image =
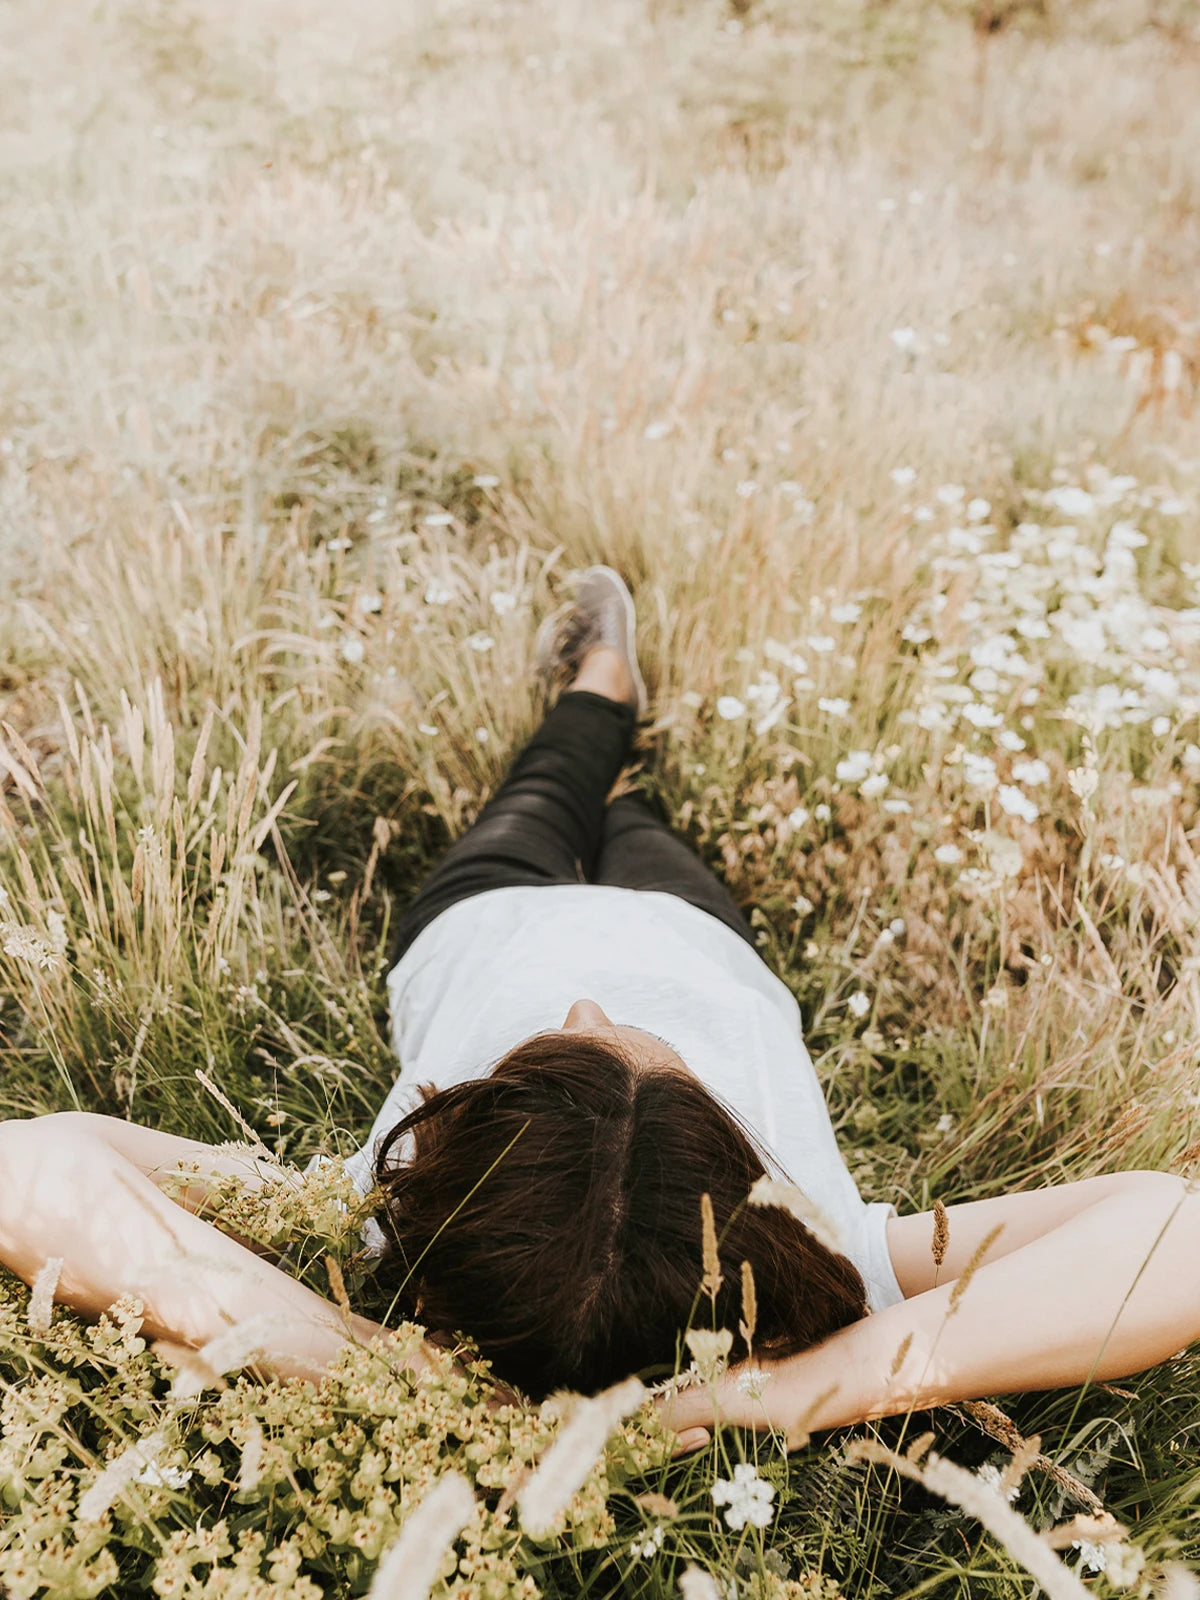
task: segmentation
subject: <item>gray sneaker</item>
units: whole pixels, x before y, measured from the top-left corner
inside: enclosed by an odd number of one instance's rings
[[[636,657],[636,613],[631,593],[617,572],[602,565],[589,568],[581,578],[574,602],[559,609],[545,619],[538,631],[535,647],[536,672],[549,689],[570,681],[587,651],[601,644],[623,653],[635,686],[635,696],[629,702],[642,718],[646,713],[649,699]]]

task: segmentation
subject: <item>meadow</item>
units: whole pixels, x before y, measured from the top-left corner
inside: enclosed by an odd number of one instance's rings
[[[794,990],[845,1153],[864,1196],[911,1210],[1139,1166],[1196,1175],[1200,1156],[1200,304],[1200,11],[1192,0],[554,0],[344,0],[335,10],[306,0],[10,0],[0,11],[0,435],[0,1117],[85,1107],[214,1141],[256,1138],[284,1165],[355,1150],[393,1076],[383,988],[393,921],[431,860],[477,813],[540,709],[530,666],[535,628],[590,562],[617,566],[635,589],[651,705],[635,772],[750,908],[763,956]],[[608,1447],[544,1527],[517,1504],[527,1472],[584,1411],[572,1398],[495,1410],[480,1366],[413,1383],[374,1350],[353,1347],[320,1390],[238,1374],[181,1397],[175,1368],[141,1338],[136,1304],[88,1325],[0,1272],[0,1591],[15,1600],[400,1596],[792,1600],[1200,1594],[1200,1363],[1196,1347],[1123,1382],[959,1406],[820,1436],[789,1457],[769,1437],[720,1432],[712,1448],[674,1464],[650,1412],[614,1408]],[[273,1243],[313,1286],[377,1309],[336,1163],[290,1200],[224,1196],[226,1217]],[[419,1504],[432,1570],[387,1557]],[[453,1473],[470,1502],[425,1497]]]

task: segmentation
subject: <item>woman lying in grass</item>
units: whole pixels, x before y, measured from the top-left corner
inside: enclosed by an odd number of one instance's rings
[[[628,757],[645,693],[634,652],[634,606],[620,578],[603,566],[585,575],[573,611],[539,637],[540,667],[566,687],[479,821],[447,853],[404,916],[389,985],[395,1046],[404,1068],[349,1170],[364,1195],[378,1184],[383,1206],[367,1237],[398,1311],[439,1337],[467,1331],[499,1375],[537,1399],[560,1386],[591,1391],[632,1373],[670,1367],[697,1300],[703,1194],[711,1195],[724,1272],[713,1305],[717,1325],[734,1331],[744,1319],[740,1264],[750,1262],[758,1295],[753,1360],[771,1379],[732,1370],[716,1388],[688,1388],[662,1401],[683,1448],[703,1443],[714,1418],[782,1431],[793,1445],[809,1431],[965,1398],[1121,1377],[1161,1361],[1200,1335],[1200,1197],[1167,1173],[1130,1172],[949,1207],[934,1251],[935,1217],[862,1201],[840,1156],[791,994],[760,959],[743,916],[723,886],[636,793],[606,800]],[[197,1347],[249,1316],[279,1314],[262,1367],[315,1377],[349,1337],[374,1336],[377,1324],[350,1316],[197,1216],[206,1177],[246,1169],[248,1157],[104,1117],[68,1114],[0,1124],[0,1259],[31,1283],[49,1258],[62,1258],[58,1300],[95,1315],[125,1291],[143,1299],[147,1332]],[[793,1205],[745,1203],[762,1178],[792,1182]],[[183,1163],[201,1168],[177,1204],[157,1187]],[[255,1181],[279,1181],[279,1172],[253,1162]],[[750,1354],[737,1335],[734,1362]]]

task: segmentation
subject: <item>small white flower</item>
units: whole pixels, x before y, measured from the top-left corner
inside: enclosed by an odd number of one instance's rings
[[[855,1018],[862,1019],[870,1011],[871,1005],[869,997],[863,991],[858,991],[848,997],[847,1004],[848,1009]]]
[[[417,725],[418,731],[429,738],[437,735],[439,731],[438,726],[423,722]]]
[[[367,614],[379,613],[382,607],[383,600],[382,595],[375,591],[361,593],[357,598],[357,609],[361,612]]]
[[[485,632],[476,632],[469,636],[466,642],[469,648],[475,652],[483,654],[493,650],[495,643],[494,638]]]
[[[868,777],[871,769],[871,755],[869,751],[860,750],[851,752],[847,757],[836,764],[836,777],[841,782],[849,784],[858,784]]]
[[[883,802],[883,808],[885,812],[895,815],[911,814],[912,806],[910,802],[900,797],[894,797]]]
[[[834,697],[820,697],[818,701],[818,706],[821,711],[832,717],[841,718],[846,716],[850,708],[850,702],[844,698]]]
[[[1045,497],[1047,503],[1062,515],[1071,517],[1088,515],[1094,508],[1094,497],[1080,486],[1065,485],[1049,490]]]
[[[837,641],[832,637],[824,635],[817,635],[808,637],[805,642],[809,648],[818,654],[828,653],[835,649]]]
[[[498,487],[501,479],[496,475],[492,474],[479,474],[474,476],[473,483],[475,487],[487,489]]]
[[[718,716],[727,721],[735,720],[747,714],[747,708],[744,702],[735,696],[731,695],[723,695],[716,701],[716,709]]]
[[[1039,757],[1015,762],[1012,769],[1012,775],[1016,781],[1033,786],[1038,786],[1048,782],[1051,775],[1049,765]]]
[[[962,485],[953,483],[940,486],[935,492],[935,498],[942,504],[950,506],[960,503],[965,498],[965,490]]]
[[[738,1390],[753,1399],[761,1399],[767,1384],[773,1376],[771,1372],[757,1367],[751,1366],[740,1372],[737,1378],[736,1383]]]
[[[794,829],[802,828],[810,819],[810,812],[805,808],[799,805],[789,813],[786,819],[788,825]]]
[[[446,512],[438,512],[427,515],[423,518],[423,524],[428,527],[440,527],[452,525],[454,521],[453,514]]]
[[[1164,737],[1170,732],[1172,724],[1168,717],[1159,715],[1152,720],[1151,727],[1153,735],[1158,738]]]
[[[359,664],[363,661],[365,652],[363,642],[355,637],[351,636],[344,639],[340,647],[341,658],[348,663],[354,665]]]
[[[981,1481],[985,1483],[997,1493],[1001,1493],[1002,1474],[999,1468],[991,1463],[985,1463],[978,1468],[977,1475]],[[1010,1505],[1019,1497],[1019,1487],[1011,1486],[1003,1491],[1004,1497]],[[951,1124],[954,1119],[950,1118]]]
[[[1085,1540],[1072,1541],[1072,1547],[1081,1550],[1080,1565],[1095,1573],[1104,1572],[1107,1566],[1107,1553],[1105,1545]]]
[[[488,729],[483,727],[476,728],[474,736],[477,742],[482,745],[490,742],[491,735]]]
[[[424,593],[424,603],[428,605],[441,606],[449,604],[455,597],[454,589],[440,580],[431,578],[427,583]]]
[[[862,605],[856,602],[848,601],[833,605],[830,610],[830,617],[836,624],[852,624],[860,619],[862,612]]]
[[[794,900],[791,907],[798,917],[804,917],[811,913],[814,908],[814,904],[807,896],[800,894]]]
[[[869,777],[861,784],[859,792],[862,797],[868,799],[877,798],[888,788],[890,780],[886,774],[878,773]]]
[[[133,1482],[153,1487],[168,1487],[172,1489],[181,1489],[193,1477],[192,1470],[169,1466],[160,1466],[151,1460],[133,1479]]]
[[[990,757],[968,751],[963,755],[964,778],[968,785],[989,792],[995,788],[997,781],[995,763]]]
[[[915,329],[909,326],[905,326],[891,330],[890,338],[897,349],[907,353],[915,349],[918,337]]]
[[[516,609],[518,602],[516,596],[506,591],[496,590],[490,594],[489,601],[491,608],[496,615],[507,615]]]
[[[932,637],[931,630],[926,626],[911,622],[904,624],[901,637],[904,641],[916,644],[922,644],[929,641]]]
[[[829,822],[832,818],[832,810],[828,803],[823,802],[816,805],[813,812],[815,820],[824,823]]]
[[[939,1133],[944,1133],[952,1131],[955,1125],[955,1119],[953,1115],[949,1113],[943,1113],[938,1119],[935,1125],[935,1131]]]
[[[944,844],[936,848],[934,852],[934,858],[940,864],[948,866],[956,865],[962,861],[962,851],[953,844]]]
[[[913,513],[913,521],[920,523],[927,523],[933,520],[934,514],[932,508],[922,505],[916,508]]]
[[[1002,748],[1010,752],[1016,753],[1026,748],[1026,741],[1013,730],[1005,729],[996,736]]]
[[[895,917],[888,923],[888,931],[895,937],[901,937],[906,931],[906,923],[903,917]]]
[[[662,1549],[664,1537],[664,1528],[662,1524],[657,1523],[650,1534],[641,1539],[635,1538],[630,1545],[630,1554],[636,1559],[651,1559],[657,1551]]]
[[[658,420],[647,425],[642,436],[649,441],[657,441],[666,437],[672,430],[672,425],[664,420]]]
[[[979,729],[997,727],[1003,723],[1003,716],[991,708],[979,702],[972,701],[960,707],[960,716]]]
[[[996,792],[998,801],[1001,807],[1007,814],[1019,817],[1030,824],[1039,817],[1039,808],[1022,791],[1014,785],[999,784]]]
[[[891,480],[896,486],[901,488],[909,486],[915,481],[917,475],[915,469],[910,466],[901,466],[891,470],[890,475]]]
[[[743,1463],[735,1467],[732,1480],[716,1479],[711,1492],[715,1505],[725,1505],[724,1518],[729,1527],[739,1531],[749,1522],[757,1528],[767,1528],[773,1516],[774,1486],[759,1477],[753,1464]]]
[[[756,480],[750,479],[739,481],[736,491],[739,497],[747,500],[758,494],[759,486]]]
[[[982,522],[989,514],[991,510],[991,503],[984,498],[976,497],[969,501],[966,508],[966,515],[969,522]]]

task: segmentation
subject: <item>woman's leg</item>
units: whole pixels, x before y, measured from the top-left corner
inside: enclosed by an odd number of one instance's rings
[[[678,834],[661,821],[639,793],[628,793],[608,805],[594,877],[594,882],[641,890],[656,890],[674,894],[719,919],[754,947],[756,941],[747,920],[726,887]]]
[[[585,661],[571,689],[563,693],[512,766],[502,786],[467,832],[450,847],[404,912],[397,930],[392,957],[393,965],[426,926],[458,900],[495,888],[589,881],[593,876],[605,821],[606,798],[629,754],[637,716],[636,707],[605,692],[609,685],[599,651],[596,659]]]

